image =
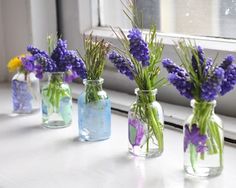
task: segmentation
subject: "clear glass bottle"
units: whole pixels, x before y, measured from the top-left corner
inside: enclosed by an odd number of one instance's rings
[[[42,88],[42,112],[43,126],[47,127],[48,128],[62,128],[67,127],[71,124],[72,120],[72,101],[71,90],[68,83],[64,82],[64,74],[65,73],[61,72],[50,73],[48,84]]]
[[[38,110],[40,107],[40,93],[39,80],[36,78],[34,73],[28,73],[18,72],[13,76],[11,84],[12,93],[13,109],[14,113],[25,114],[31,113],[34,111]]]
[[[157,89],[151,90],[139,90],[138,88],[134,90],[137,97],[136,102],[131,105],[128,115],[128,127],[129,149],[130,153],[136,156],[145,157],[149,158],[150,157],[156,157],[161,155],[163,151],[164,147],[163,138],[164,120],[163,111],[161,106],[156,100]]]
[[[187,174],[194,176],[205,177],[210,176],[214,176],[218,175],[222,172],[223,168],[223,153],[224,143],[223,128],[221,119],[215,114],[214,109],[217,101],[207,102],[203,101],[199,102],[192,100],[191,105],[193,109],[193,112],[186,121],[184,127],[184,169]]]
[[[85,90],[79,95],[78,100],[78,113],[79,135],[79,139],[82,141],[95,141],[104,140],[109,138],[111,134],[111,104],[109,99],[105,91],[102,89],[102,85],[104,80],[101,78],[98,80],[83,80],[83,84],[85,85]]]

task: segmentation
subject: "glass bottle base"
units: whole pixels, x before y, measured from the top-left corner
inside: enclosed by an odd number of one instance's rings
[[[106,140],[110,138],[110,136],[98,137],[89,137],[89,135],[84,136],[86,135],[79,135],[79,140],[82,142],[90,142],[101,141]]]
[[[26,111],[18,110],[14,110],[13,113],[18,114],[31,114],[33,112],[31,111]]]
[[[147,151],[143,151],[139,146],[135,146],[133,147],[129,147],[129,153],[133,155],[138,157],[151,158],[159,157],[162,153],[163,152],[161,152],[157,149],[149,149],[148,153]]]
[[[190,166],[184,166],[184,170],[186,174],[191,176],[198,177],[212,177],[220,175],[223,169],[222,167],[200,167],[198,168],[194,171],[192,167]]]
[[[65,124],[65,122],[63,121],[45,121],[44,123],[43,121],[43,125],[42,123],[43,127],[44,127],[52,129],[56,129],[69,127],[71,124],[72,123]]]

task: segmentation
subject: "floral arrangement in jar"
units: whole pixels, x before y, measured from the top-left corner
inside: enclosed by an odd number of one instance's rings
[[[13,77],[11,83],[12,98],[13,106],[13,110],[15,113],[26,114],[31,113],[35,110],[39,109],[39,82],[34,73],[34,57],[32,56],[23,54],[23,55],[18,56],[13,58],[9,61],[7,66],[10,73],[11,72],[17,72]]]
[[[84,38],[84,48],[85,52],[84,56],[80,55],[81,59],[85,63],[86,71],[86,76],[83,80],[83,84],[85,85],[85,90],[79,95],[78,100],[78,109],[79,139],[82,141],[93,141],[104,140],[109,138],[111,134],[111,105],[110,100],[107,94],[102,87],[104,79],[101,77],[106,63],[106,57],[111,45],[103,40],[99,40],[96,38],[94,38],[91,33],[90,35]]]
[[[136,102],[131,105],[128,115],[128,126],[129,148],[129,152],[134,155],[144,157],[153,157],[161,155],[164,149],[163,133],[164,125],[164,120],[162,108],[160,104],[156,100],[157,89],[161,88],[162,86],[166,84],[166,79],[159,76],[161,71],[160,66],[161,59],[164,46],[161,39],[158,39],[155,26],[151,26],[150,32],[145,35],[140,28],[142,28],[142,20],[139,12],[135,8],[135,4],[130,4],[124,11],[129,18],[136,18],[134,19],[130,19],[134,27],[126,35],[120,28],[118,33],[113,29],[114,32],[122,45],[123,49],[115,48],[109,55],[109,59],[121,74],[125,75],[131,80],[135,81],[137,87],[135,91],[137,98]]]
[[[215,60],[206,57],[202,47],[188,43],[183,40],[179,40],[176,50],[180,58],[182,65],[182,67],[175,64],[169,59],[164,59],[162,63],[168,72],[168,80],[178,90],[180,94],[191,100],[191,105],[193,108],[193,113],[186,121],[184,128],[184,154],[185,152],[184,168],[186,173],[196,176],[214,176],[220,174],[223,168],[223,151],[224,141],[222,121],[214,112],[217,97],[224,95],[233,89],[236,83],[236,64],[233,63],[234,59],[233,55],[228,55],[221,64],[217,65]]]
[[[84,63],[78,58],[76,51],[70,50],[67,49],[67,42],[59,38],[56,42],[52,37],[48,36],[48,53],[44,51],[30,45],[26,48],[32,55],[35,61],[34,69],[36,73],[36,78],[42,79],[45,73],[49,73],[49,79],[48,83],[42,89],[42,108],[43,126],[50,128],[61,128],[66,127],[70,125],[72,121],[72,103],[71,90],[68,84],[74,79],[78,77],[82,78],[86,77],[86,72]]]

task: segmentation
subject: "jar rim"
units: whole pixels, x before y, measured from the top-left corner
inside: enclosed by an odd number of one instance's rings
[[[84,85],[89,84],[103,84],[104,83],[104,79],[102,78],[100,78],[96,80],[83,79],[83,83]]]
[[[146,90],[140,90],[139,88],[135,88],[135,90],[134,90],[136,95],[141,94],[150,94],[151,92],[152,95],[156,95],[158,91],[158,89],[154,88],[156,89]]]
[[[194,104],[203,102],[209,104],[214,105],[215,107],[216,103],[216,100],[210,101],[198,101],[194,99],[193,98],[190,102],[190,104],[193,108]]]

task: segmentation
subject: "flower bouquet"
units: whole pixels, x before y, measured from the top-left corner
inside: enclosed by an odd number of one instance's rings
[[[8,64],[8,68],[9,72],[13,72],[17,71],[17,73],[13,76],[12,81],[12,91],[13,111],[16,113],[30,113],[34,110],[38,109],[39,107],[39,82],[34,73],[33,74],[34,68],[34,59],[32,56],[28,55],[23,55],[15,57],[14,58],[10,60]]]
[[[153,26],[146,38],[150,42],[146,42],[143,37],[141,30],[136,27],[130,30],[127,36],[120,30],[120,35],[114,31],[123,46],[123,50],[118,49],[113,51],[109,54],[109,58],[120,73],[126,75],[130,80],[134,80],[138,87],[135,91],[137,96],[137,100],[130,108],[128,116],[129,146],[129,150],[133,155],[147,157],[152,157],[160,155],[163,151],[164,147],[163,140],[163,127],[164,121],[162,109],[160,105],[156,100],[157,89],[164,85],[167,81],[163,78],[159,78],[160,69],[159,64],[160,63],[163,49],[162,41],[157,39],[156,31],[156,27]]]
[[[79,55],[85,64],[86,70],[86,76],[83,82],[85,86],[85,91],[82,92],[78,98],[79,120],[79,137],[81,141],[94,141],[108,139],[111,133],[111,106],[110,101],[106,93],[102,88],[103,80],[101,76],[103,72],[106,61],[106,56],[110,48],[109,44],[103,40],[99,40],[93,37],[91,33],[88,37],[85,37],[84,42],[85,56]]]
[[[183,67],[178,66],[168,59],[163,60],[163,66],[167,69],[169,82],[174,85],[180,94],[191,100],[191,105],[193,108],[193,113],[187,120],[184,126],[184,148],[185,156],[184,167],[187,174],[198,176],[212,176],[220,174],[223,168],[223,148],[224,142],[222,122],[220,118],[213,112],[216,104],[216,98],[225,94],[232,90],[236,82],[236,66],[233,62],[235,57],[228,55],[220,65],[216,65],[215,60],[210,58],[206,58],[203,49],[199,46],[194,45],[181,40],[178,44],[177,51],[183,66]]]
[[[66,41],[60,39],[56,42],[51,38],[53,37],[48,37],[48,53],[42,50],[40,50],[32,46],[28,46],[27,50],[30,52],[35,60],[35,70],[37,78],[42,79],[44,74],[42,73],[49,73],[49,81],[47,85],[42,88],[42,104],[43,124],[45,127],[52,128],[60,128],[64,127],[69,126],[72,120],[72,103],[71,90],[68,83],[69,83],[74,79],[78,77],[84,78],[86,76],[86,72],[84,63],[79,58],[76,53],[76,51],[68,50]]]

